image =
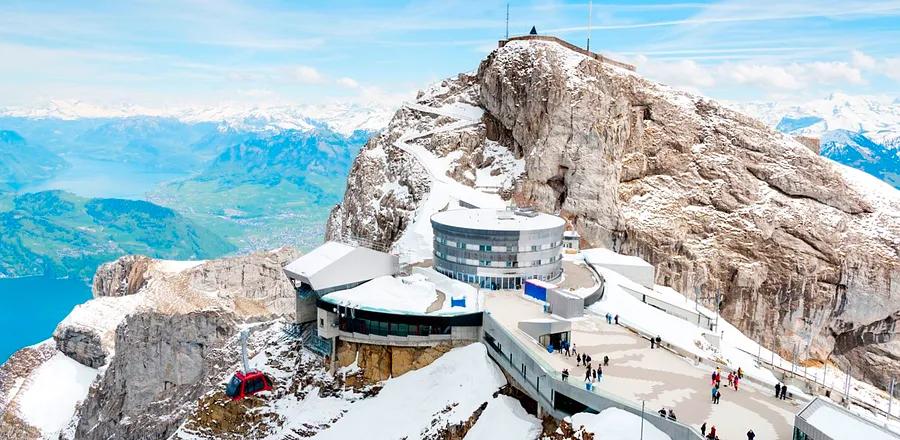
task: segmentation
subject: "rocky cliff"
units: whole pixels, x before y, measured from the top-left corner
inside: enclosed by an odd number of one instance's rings
[[[446,177],[475,189],[487,182],[499,182],[494,190],[516,204],[559,213],[575,227],[590,246],[603,246],[647,259],[657,266],[657,281],[690,295],[723,292],[722,314],[747,334],[789,357],[796,348],[802,357],[858,363],[867,379],[883,383],[886,371],[900,368],[895,315],[900,308],[900,198],[897,191],[870,177],[820,157],[793,139],[767,128],[764,124],[710,100],[653,83],[635,74],[544,41],[513,41],[489,54],[474,74],[448,79],[420,93],[416,102],[398,111],[385,132],[369,141],[352,167],[344,201],[332,211],[328,234],[360,236],[385,245],[397,244],[431,206],[427,202]],[[482,112],[476,122],[466,123],[458,108],[474,105]],[[428,174],[435,164],[443,164],[443,175]],[[427,149],[429,159],[412,153]]]

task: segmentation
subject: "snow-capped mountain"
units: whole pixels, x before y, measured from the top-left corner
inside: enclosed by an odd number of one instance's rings
[[[153,108],[130,104],[115,106],[105,106],[79,101],[54,100],[45,105],[36,107],[14,107],[0,108],[0,116],[17,117],[35,119],[61,119],[65,120],[107,118],[123,118],[145,116],[174,118],[187,123],[212,122],[219,123],[225,128],[247,131],[310,130],[324,125],[338,133],[349,135],[357,130],[376,131],[385,127],[395,108],[379,104],[362,104],[343,102],[315,105],[246,106],[232,104],[219,106],[174,108]]]
[[[882,96],[857,96],[836,92],[825,98],[798,104],[786,104],[773,102],[734,104],[736,108],[757,117],[782,132],[792,134],[819,137],[826,132],[836,130],[845,130],[855,133],[864,133],[868,139],[881,143],[891,141],[895,143],[900,136],[900,98],[894,99]]]
[[[900,99],[872,96],[856,96],[839,93],[834,93],[825,98],[795,105],[776,103],[749,103],[732,105],[740,110],[756,117],[783,133],[819,138],[821,143],[821,155],[841,163],[867,172],[895,186],[900,187],[900,114]]]

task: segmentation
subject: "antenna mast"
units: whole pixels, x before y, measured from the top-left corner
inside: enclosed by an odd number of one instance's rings
[[[509,4],[507,1],[506,8],[506,30],[505,39],[509,40]]]
[[[590,51],[590,43],[592,27],[592,1],[589,1],[589,22],[588,29],[587,46],[586,50]]]

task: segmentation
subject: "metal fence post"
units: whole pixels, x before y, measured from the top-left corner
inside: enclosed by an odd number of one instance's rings
[[[645,405],[645,401],[642,400],[641,413],[641,418],[640,435],[640,439],[642,440],[643,438],[643,429],[644,419]]]

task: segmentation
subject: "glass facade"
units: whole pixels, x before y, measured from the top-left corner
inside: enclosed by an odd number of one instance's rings
[[[433,221],[434,239],[433,245],[434,253],[433,267],[439,272],[451,278],[491,289],[521,289],[525,279],[535,279],[550,281],[558,279],[562,273],[561,255],[563,226],[547,228],[543,230],[509,231],[481,230],[449,226]]]
[[[400,323],[356,318],[339,318],[338,327],[342,331],[382,336],[398,336],[402,337],[413,336],[425,336],[445,334],[448,335],[451,333],[451,327],[447,325],[432,325]]]

